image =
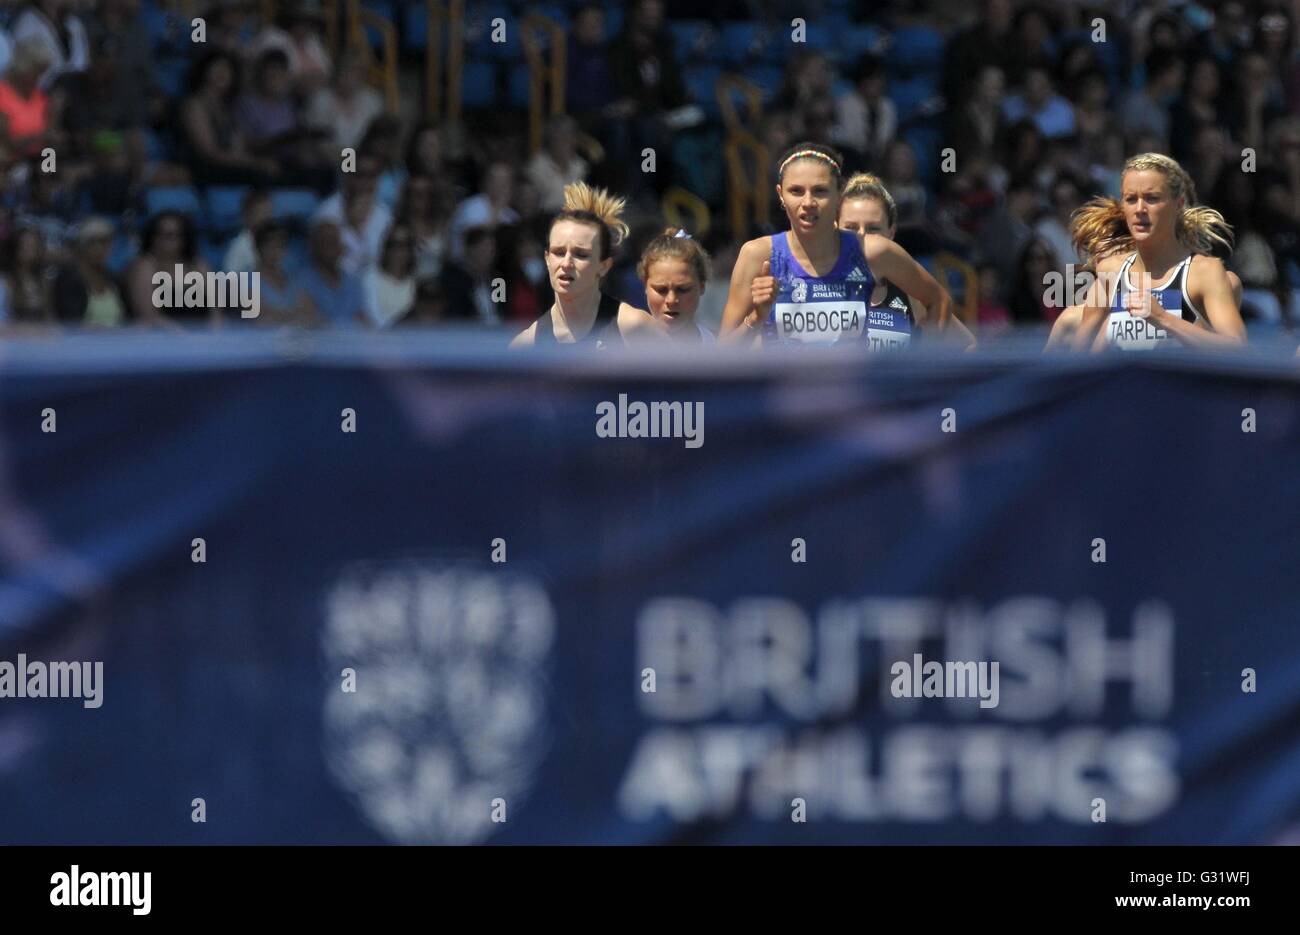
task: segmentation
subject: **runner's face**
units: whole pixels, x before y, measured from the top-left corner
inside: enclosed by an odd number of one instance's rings
[[[1137,245],[1159,238],[1172,237],[1176,220],[1183,205],[1182,199],[1173,199],[1165,176],[1157,170],[1129,171],[1122,180],[1121,193],[1121,202],[1127,226]]]
[[[647,271],[646,286],[647,303],[653,316],[668,325],[670,329],[689,328],[693,326],[700,296],[703,290],[688,262],[675,258],[662,258],[652,263]]]
[[[792,161],[786,168],[782,182],[778,186],[778,193],[785,209],[791,230],[804,236],[824,227],[833,227],[838,207],[838,191],[831,168],[824,160],[809,157]]]
[[[557,297],[569,298],[584,295],[596,289],[600,278],[607,272],[612,263],[611,259],[600,259],[600,242],[598,230],[591,224],[562,219],[552,226],[549,237],[546,260],[551,285]]]
[[[884,204],[878,198],[868,197],[842,201],[840,209],[838,227],[843,230],[849,230],[861,234],[878,234],[892,240],[896,230],[888,224],[888,219]]]

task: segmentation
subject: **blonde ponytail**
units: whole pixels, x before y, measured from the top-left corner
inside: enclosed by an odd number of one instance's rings
[[[1233,245],[1232,228],[1218,211],[1198,204],[1194,181],[1178,162],[1165,155],[1157,153],[1143,153],[1130,158],[1124,165],[1120,178],[1132,171],[1156,171],[1165,177],[1172,199],[1183,198],[1184,207],[1175,223],[1175,237],[1194,253],[1211,256],[1217,249],[1231,253]],[[1115,198],[1096,198],[1072,215],[1071,234],[1075,247],[1089,265],[1117,250],[1128,252],[1134,250],[1134,241],[1125,224],[1122,207]]]
[[[614,196],[605,189],[593,187],[579,181],[567,185],[564,190],[564,208],[553,218],[552,227],[559,221],[566,220],[595,224],[599,229],[602,252],[601,260],[610,257],[614,247],[623,241],[629,233],[629,227],[621,218],[626,200]]]
[[[884,207],[886,214],[886,227],[893,228],[897,223],[897,209],[895,201],[879,177],[870,173],[856,173],[849,178],[841,194],[840,202],[841,212],[845,203],[852,200],[873,199],[878,200]]]

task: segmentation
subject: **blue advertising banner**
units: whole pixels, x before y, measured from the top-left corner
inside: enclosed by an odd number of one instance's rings
[[[884,361],[838,352],[731,356],[510,355],[466,336],[118,336],[7,344],[0,353],[0,841],[7,843],[981,843],[1258,843],[1297,839],[1300,817],[1300,365],[1257,355],[1046,358],[1013,352],[947,356],[931,350]]]

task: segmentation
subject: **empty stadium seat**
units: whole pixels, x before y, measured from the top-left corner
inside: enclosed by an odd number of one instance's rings
[[[730,22],[723,27],[721,39],[721,54],[724,61],[733,64],[744,64],[759,59],[770,44],[785,45],[779,41],[774,43],[772,36],[766,34],[763,26],[753,22]]]
[[[201,210],[200,194],[193,187],[161,187],[145,190],[145,206],[146,216],[151,217],[164,211],[175,211],[197,217]]]
[[[937,72],[942,69],[945,40],[942,34],[933,28],[922,26],[902,27],[894,31],[892,45],[889,58],[891,67],[905,73]]]
[[[867,25],[852,25],[837,32],[838,44],[842,60],[850,67],[864,54],[882,54],[890,43],[889,35],[875,26]]]
[[[745,78],[762,88],[765,102],[770,102],[780,90],[784,79],[784,69],[774,65],[754,65],[746,69],[743,73]]]
[[[716,82],[724,69],[715,65],[696,65],[683,68],[683,81],[695,101],[711,119],[717,119],[720,115],[715,88]]]
[[[217,234],[228,234],[239,230],[242,226],[242,203],[249,189],[247,186],[211,186],[206,191],[207,226],[210,231]]]
[[[681,20],[668,23],[669,32],[673,36],[676,57],[679,63],[684,64],[711,60],[718,41],[717,34],[706,20]]]
[[[321,203],[316,193],[308,189],[281,189],[272,189],[271,198],[273,216],[276,220],[290,222],[305,222],[315,213]]]
[[[462,92],[463,106],[468,109],[483,109],[495,106],[497,95],[497,69],[495,63],[488,61],[467,61],[463,69]],[[521,66],[512,71],[525,70]]]

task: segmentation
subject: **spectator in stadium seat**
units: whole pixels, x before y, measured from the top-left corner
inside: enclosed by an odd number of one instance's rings
[[[1275,121],[1286,115],[1280,80],[1271,68],[1266,57],[1258,51],[1249,50],[1240,57],[1236,78],[1236,91],[1230,106],[1226,108],[1229,116],[1229,128],[1235,141],[1243,147],[1250,147],[1261,153],[1265,145],[1267,128]]]
[[[456,136],[455,128],[451,127],[446,134],[439,124],[426,121],[416,126],[409,137],[406,154],[407,176],[424,175],[437,180],[441,186],[445,184],[453,199],[453,206],[474,191],[478,174],[471,160],[447,158],[448,147],[445,136]]]
[[[601,113],[611,103],[613,82],[605,34],[606,23],[604,8],[596,3],[586,3],[574,12],[567,40],[566,57],[566,111],[593,130],[601,117]]]
[[[1081,161],[1088,166],[1111,164],[1117,165],[1123,161],[1122,145],[1119,153],[1112,152],[1114,115],[1110,106],[1110,89],[1104,74],[1099,69],[1087,73],[1080,78],[1075,86],[1074,108],[1076,125],[1076,143]]]
[[[98,8],[85,24],[90,47],[90,69],[101,56],[111,58],[113,68],[99,73],[98,79],[106,82],[105,97],[114,101],[122,108],[128,108],[133,116],[137,109],[143,113],[141,124],[164,116],[165,102],[153,77],[153,53],[150,35],[141,12],[141,0],[100,0]],[[68,96],[70,105],[76,98],[78,83],[70,83]],[[75,77],[84,77],[85,71]],[[125,129],[113,125],[112,129]]]
[[[201,185],[273,185],[280,177],[280,168],[274,160],[257,156],[249,149],[238,128],[234,107],[238,89],[238,59],[226,51],[215,48],[194,65],[190,75],[190,91],[181,106],[180,112],[183,141],[189,152],[188,164],[192,167],[196,182]]]
[[[384,238],[392,221],[392,211],[378,200],[377,193],[380,165],[375,156],[357,155],[356,172],[343,172],[340,190],[324,202],[318,210],[317,217],[335,221],[340,227],[344,250],[342,265],[345,272],[359,277],[378,262]]]
[[[661,118],[666,114],[689,103],[690,99],[676,58],[673,37],[664,24],[662,0],[634,0],[621,34],[610,45],[608,52],[616,101],[606,109],[607,148],[609,155],[606,165],[612,170],[622,170],[615,184],[631,198],[664,192],[672,183],[671,160],[665,157],[671,152],[671,137]],[[642,152],[647,146],[661,155],[655,174],[638,171]]]
[[[101,216],[92,216],[81,222],[76,235],[76,250],[73,262],[60,267],[53,281],[53,308],[55,317],[62,323],[100,327],[118,327],[126,322],[126,303],[121,289],[107,264],[115,231],[112,224]]]
[[[364,274],[363,281],[365,310],[369,323],[378,328],[390,327],[411,311],[415,299],[414,254],[412,232],[398,223],[389,228],[379,263]]]
[[[80,182],[78,192],[78,209],[84,204],[90,212],[111,217],[122,217],[138,208],[141,191],[127,152],[126,142],[122,134],[111,130],[99,130],[88,139],[89,152],[92,160],[88,168],[86,177]]]
[[[297,96],[306,98],[327,85],[333,72],[331,60],[322,40],[326,17],[324,10],[319,0],[298,0],[280,11],[277,24],[266,24],[253,40],[250,53],[255,59],[271,49],[282,50],[287,57],[290,76]]]
[[[897,240],[910,252],[923,253],[927,252],[918,241],[924,241],[927,216],[927,192],[917,178],[915,150],[904,139],[896,139],[887,148],[883,156],[881,180],[893,197],[897,208]]]
[[[1215,190],[1224,169],[1238,157],[1226,133],[1222,127],[1211,125],[1201,125],[1192,142],[1189,160],[1184,164],[1198,191],[1211,192]]]
[[[436,277],[440,272],[447,251],[452,208],[450,188],[446,181],[425,175],[412,175],[407,178],[397,212],[398,222],[411,230],[414,244],[415,258],[415,274],[417,279]]]
[[[261,297],[258,324],[272,326],[317,324],[316,310],[304,289],[285,268],[289,242],[289,230],[283,223],[268,220],[256,226],[254,237],[255,260],[252,268],[260,273]]]
[[[357,149],[357,153],[374,157],[379,167],[376,196],[386,207],[394,208],[407,174],[401,150],[402,120],[395,115],[383,113],[372,120]]]
[[[0,272],[4,277],[6,290],[9,300],[9,322],[22,324],[46,324],[54,322],[50,297],[44,239],[36,228],[20,226],[11,232],[0,249]]]
[[[47,144],[51,127],[50,99],[39,83],[51,60],[47,48],[41,41],[29,37],[18,42],[6,73],[0,83],[0,120],[3,124],[4,137],[9,147],[21,156],[36,155]]]
[[[309,237],[310,261],[306,269],[300,272],[298,279],[310,302],[315,319],[322,324],[348,327],[364,323],[364,294],[360,278],[345,271],[343,264],[344,247],[340,224],[336,219],[318,214],[313,220]]]
[[[445,264],[439,280],[446,298],[449,317],[454,319],[475,321],[481,324],[494,325],[500,323],[500,312],[491,295],[491,282],[496,260],[496,245],[493,229],[487,226],[475,226],[465,232],[461,258]]]
[[[1164,50],[1157,50],[1152,52],[1147,61],[1147,82],[1144,87],[1130,92],[1125,99],[1121,109],[1121,125],[1127,135],[1150,133],[1159,137],[1163,141],[1158,151],[1163,151],[1168,145],[1170,126],[1169,109],[1181,91],[1184,75],[1184,64],[1178,54]]]
[[[338,158],[337,154],[327,162],[318,145],[326,133],[311,130],[300,122],[292,93],[287,57],[281,49],[270,49],[254,63],[252,87],[238,101],[235,112],[239,132],[247,142],[249,150],[257,156],[273,160],[280,168],[281,174],[294,178],[296,184],[325,193],[332,189]]]
[[[448,319],[448,309],[446,296],[439,279],[421,279],[417,284],[415,301],[411,313],[396,323],[400,325],[418,325],[425,326],[441,323]]]
[[[853,74],[853,88],[835,99],[836,119],[830,138],[839,146],[859,153],[866,164],[875,166],[897,132],[897,109],[886,93],[886,74],[883,60],[875,54],[864,54],[856,63]]]
[[[1245,4],[1238,0],[1221,0],[1214,12],[1210,27],[1194,37],[1190,45],[1190,51],[1194,56],[1207,55],[1213,57],[1226,72],[1235,65],[1238,55],[1250,45],[1250,27],[1247,20]]]
[[[1219,106],[1220,72],[1218,64],[1212,57],[1204,56],[1193,62],[1189,70],[1184,92],[1171,108],[1171,125],[1177,129],[1171,140],[1171,155],[1182,163],[1191,158],[1194,144],[1203,126],[1220,126]]]
[[[577,152],[578,122],[566,115],[557,115],[550,118],[545,127],[543,148],[536,153],[528,163],[525,172],[537,189],[540,201],[540,210],[550,214],[563,208],[565,186],[572,182],[585,180],[590,166]]]
[[[1023,91],[1009,96],[1003,101],[1003,115],[1008,124],[1013,124],[1025,119],[1032,120],[1046,139],[1054,139],[1075,134],[1075,120],[1073,110],[1069,102],[1054,90],[1049,69],[1043,65],[1030,65],[1025,72]]]
[[[1049,194],[1051,210],[1040,216],[1034,227],[1035,235],[1049,246],[1053,254],[1053,267],[1062,271],[1069,264],[1077,264],[1079,260],[1071,238],[1070,228],[1072,212],[1082,203],[1081,184],[1067,173],[1061,173],[1052,183]]]
[[[119,55],[122,45],[118,36],[102,35],[95,40],[93,57],[86,71],[67,76],[64,81],[67,92],[67,102],[62,115],[63,124],[79,154],[89,154],[91,137],[102,130],[122,134],[129,147],[138,152],[138,162],[144,162],[144,141],[128,139],[133,136],[141,136],[149,118],[148,81],[130,89],[123,88],[122,80],[125,73]]]
[[[502,160],[497,160],[490,163],[483,172],[481,182],[481,193],[466,199],[457,206],[451,222],[451,240],[454,257],[460,258],[459,246],[463,245],[466,232],[473,227],[485,226],[490,228],[517,223],[520,219],[518,213],[510,206],[514,196],[515,180],[515,170],[511,164]]]
[[[19,44],[29,38],[41,44],[48,51],[47,65],[39,77],[40,88],[48,91],[63,73],[84,71],[89,63],[89,47],[85,29],[80,19],[73,11],[73,4],[68,0],[36,0],[21,13],[13,24],[12,35],[15,43]]]
[[[1013,0],[984,0],[982,10],[975,19],[975,25],[955,36],[945,47],[944,60],[943,89],[950,110],[958,109],[972,91],[971,76],[977,75],[984,66],[992,65],[1005,68],[1011,56]]]
[[[497,253],[500,258],[499,271],[506,283],[506,296],[504,317],[518,328],[524,327],[537,319],[553,300],[553,292],[550,288],[542,243],[530,226],[521,224],[499,230],[497,240]]]
[[[243,272],[255,270],[258,260],[254,233],[262,226],[272,220],[272,203],[270,194],[266,189],[252,188],[245,194],[241,207],[243,228],[232,240],[225,253],[222,264],[223,271]]]
[[[220,309],[196,307],[160,307],[154,304],[155,285],[152,280],[157,272],[165,272],[170,278],[175,276],[177,266],[181,266],[181,277],[192,271],[206,275],[212,269],[197,251],[197,240],[193,220],[182,212],[162,211],[150,218],[142,234],[140,252],[128,267],[125,278],[128,303],[131,315],[138,322],[157,325],[206,322],[215,326],[220,321]]]
[[[364,63],[357,53],[349,52],[339,57],[331,84],[315,91],[308,100],[303,119],[308,127],[329,132],[327,155],[338,161],[344,148],[357,148],[371,122],[384,112],[383,95],[366,83]]]
[[[1009,304],[1013,319],[1017,324],[1050,324],[1063,309],[1047,302],[1047,277],[1054,269],[1054,258],[1050,245],[1038,237],[1031,237],[1022,250],[1018,258],[1011,299]]]
[[[963,159],[975,157],[987,158],[992,156],[1005,128],[1002,107],[1005,89],[1005,78],[1002,69],[996,65],[989,64],[982,67],[975,79],[973,92],[966,103],[957,112],[953,122],[953,146]]]

